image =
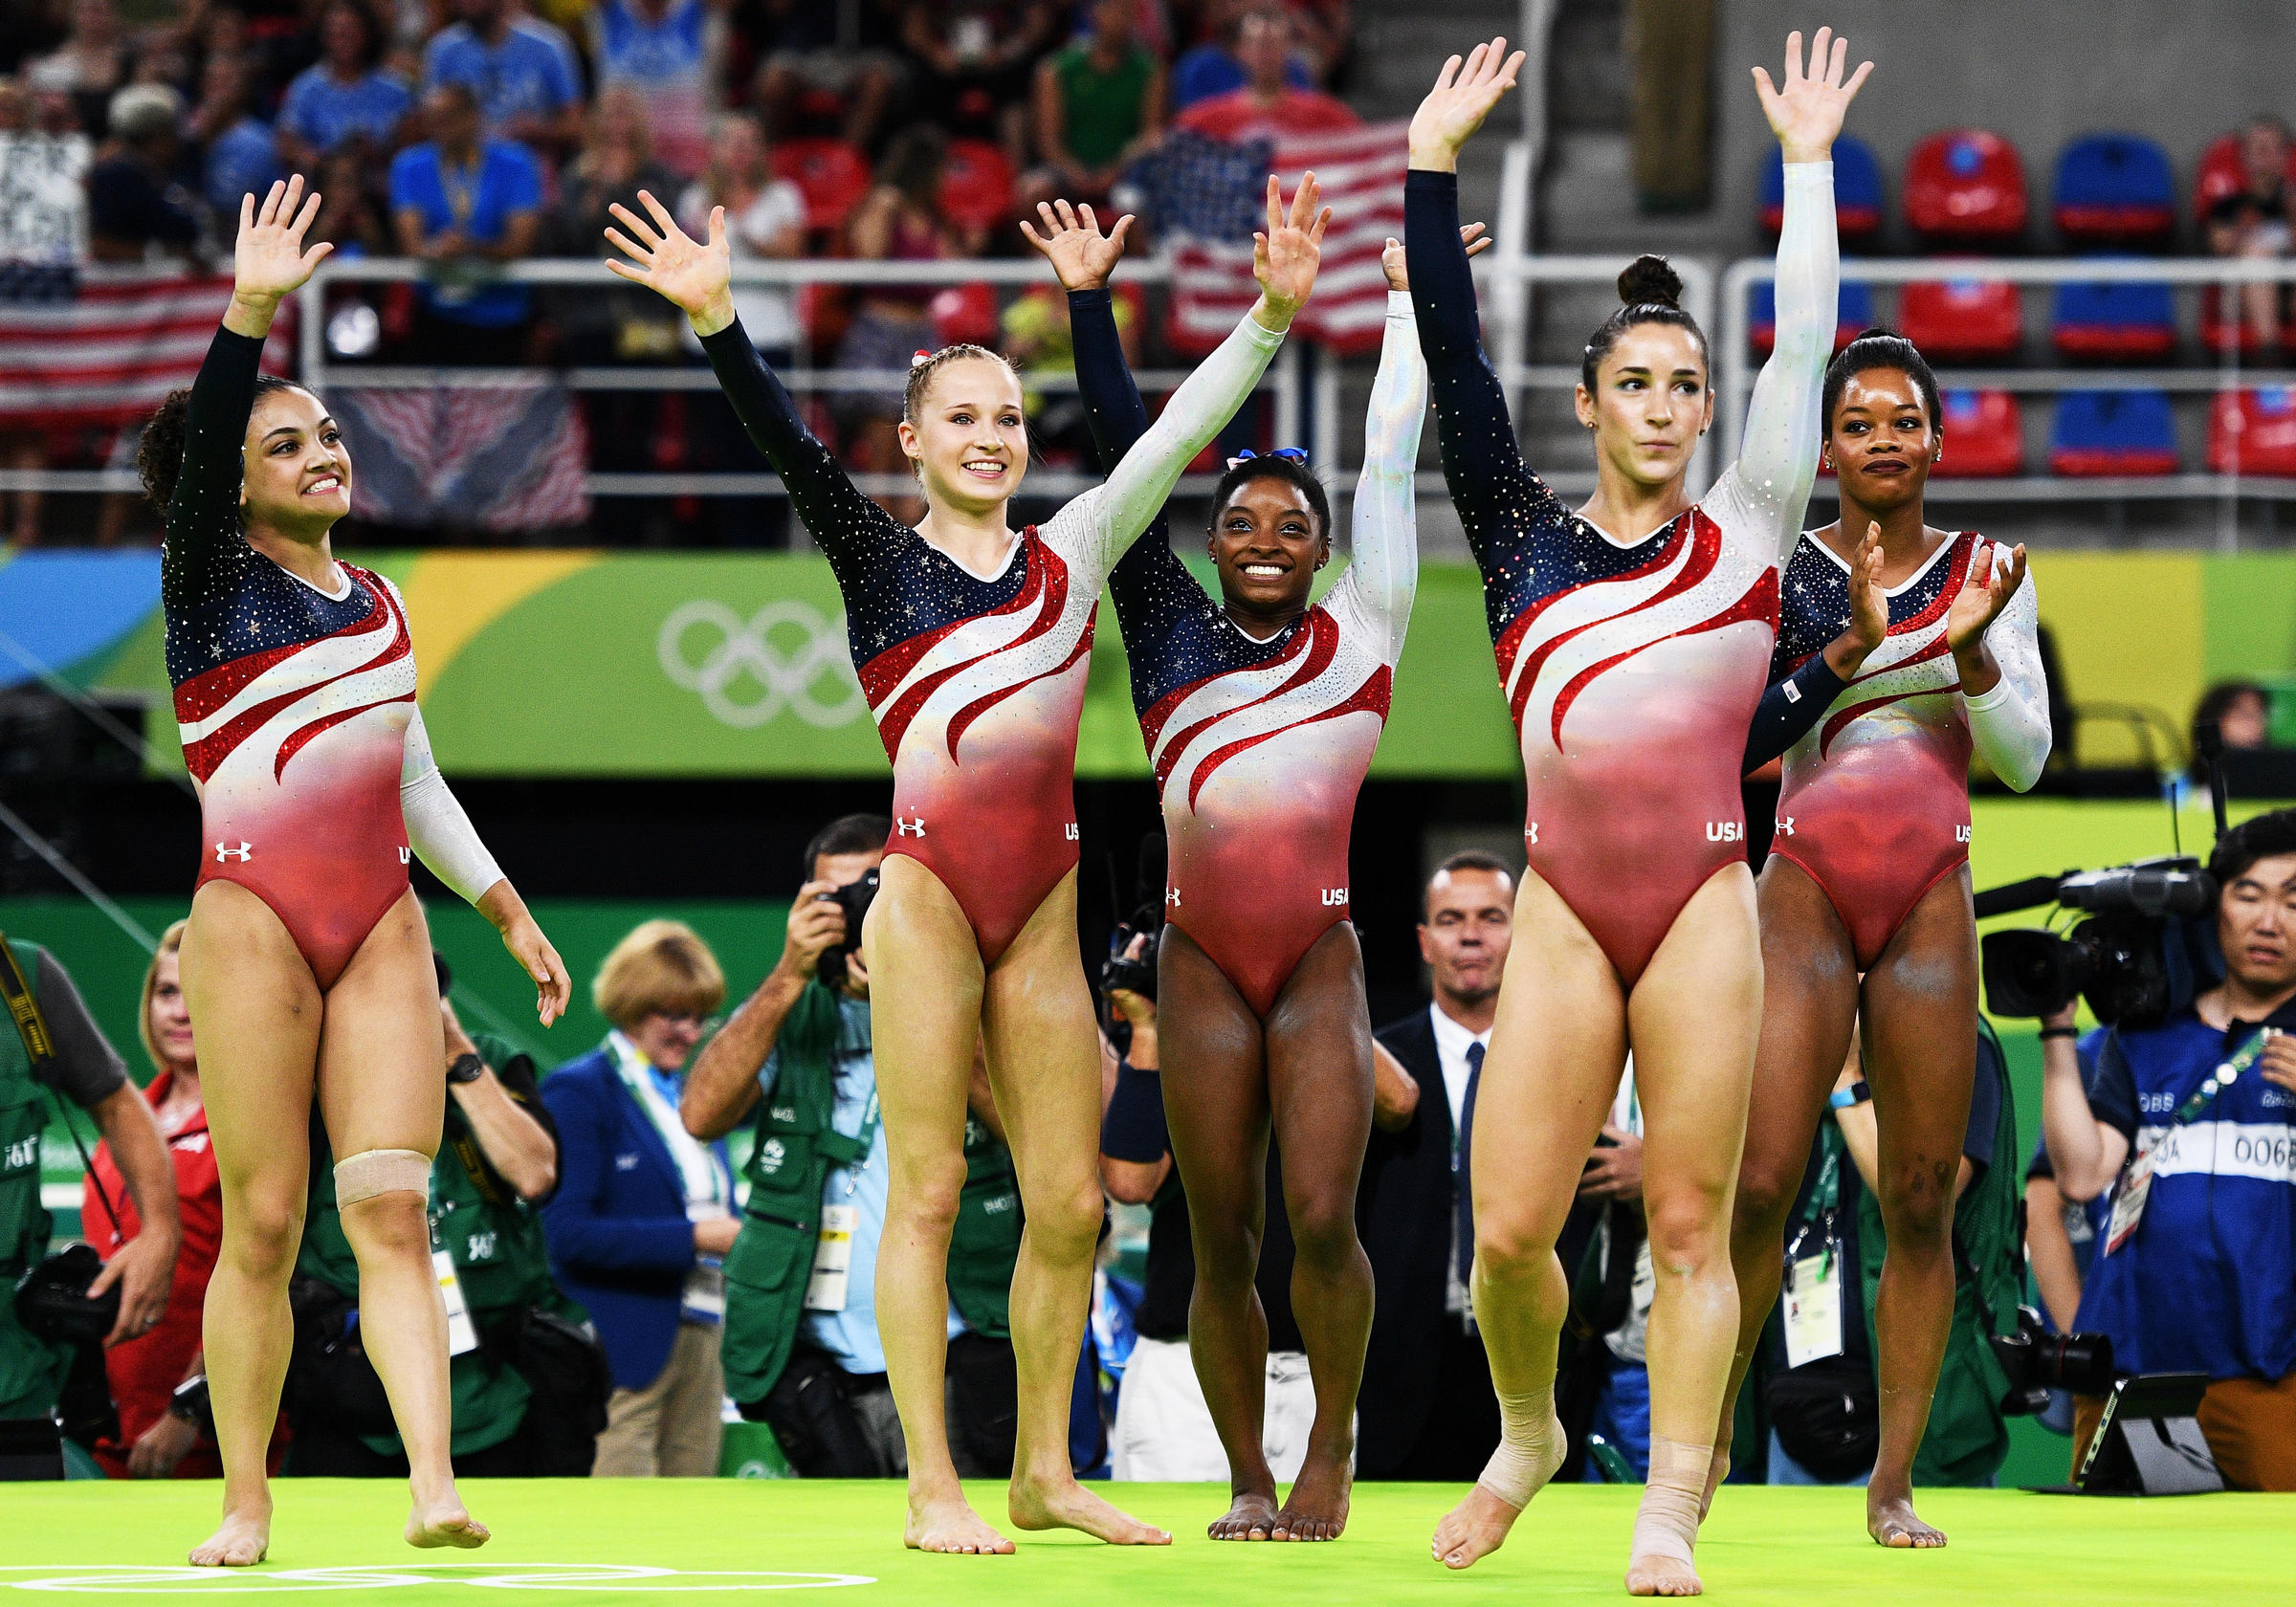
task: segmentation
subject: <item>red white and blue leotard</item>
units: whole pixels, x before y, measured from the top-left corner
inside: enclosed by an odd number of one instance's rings
[[[191,393],[183,468],[168,509],[162,570],[166,656],[186,760],[202,801],[203,847],[199,884],[227,879],[252,891],[278,914],[322,989],[332,986],[375,924],[408,890],[410,847],[455,891],[474,899],[500,876],[438,776],[415,709],[416,675],[405,605],[387,579],[344,562],[341,589],[324,593],[248,545],[238,513],[242,444],[254,402],[262,341],[219,330]]]
[[[894,832],[886,848],[919,860],[948,887],[970,921],[983,960],[993,964],[1079,856],[1071,781],[1097,602],[1111,566],[1155,516],[1187,463],[1212,439],[1255,385],[1283,339],[1248,317],[1179,389],[1172,407],[1101,485],[1071,501],[1043,525],[1027,528],[999,574],[977,576],[859,494],[797,412],[737,322],[702,341],[734,410],[784,480],[800,516],[831,563],[846,602],[850,651],[894,771]]]
[[[1754,391],[1741,455],[1698,504],[1643,540],[1622,544],[1566,507],[1524,462],[1498,380],[1479,345],[1472,281],[1460,239],[1455,175],[1412,170],[1406,195],[1410,283],[1432,379],[1446,476],[1481,571],[1503,690],[1518,730],[1528,787],[1528,862],[1578,916],[1626,984],[1637,980],[1686,903],[1716,870],[1746,853],[1739,779],[1750,721],[1762,693],[1777,619],[1778,563],[1795,542],[1817,467],[1817,399],[1834,326],[1838,268],[1829,164],[1790,164],[1777,271],[1777,344]]]
[[[1973,744],[2005,783],[2023,792],[2039,778],[2051,742],[2045,681],[2038,648],[2036,589],[2029,574],[1985,634],[2001,680],[1979,698],[1965,697],[1946,637],[1948,611],[1972,573],[2009,563],[2007,551],[1970,531],[1947,539],[1917,572],[1888,594],[1888,633],[1820,718],[1785,754],[1773,850],[1805,871],[1827,896],[1850,937],[1860,971],[1869,969],[1923,895],[1967,861],[1970,829],[1968,769]],[[1773,679],[1788,677],[1847,627],[1848,563],[1814,536],[1805,534],[1786,567]]]
[[[1308,949],[1349,912],[1349,849],[1355,804],[1383,726],[1416,583],[1415,466],[1427,384],[1408,296],[1390,292],[1384,344],[1367,422],[1364,468],[1354,503],[1350,567],[1318,605],[1265,641],[1245,635],[1172,551],[1160,518],[1116,565],[1110,581],[1128,654],[1134,700],[1161,799],[1169,853],[1165,916],[1205,951],[1257,1015],[1267,1015]],[[1146,428],[1146,411],[1128,371],[1106,291],[1071,295],[1077,378],[1104,460]]]

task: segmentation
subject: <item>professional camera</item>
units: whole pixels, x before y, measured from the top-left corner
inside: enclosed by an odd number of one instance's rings
[[[1975,903],[1980,917],[2049,903],[2088,914],[2064,936],[2033,928],[1989,933],[1982,940],[1982,975],[1988,1009],[2003,1017],[2043,1017],[2084,998],[2099,1021],[2139,1027],[2157,1024],[2194,993],[2193,941],[2183,926],[2214,912],[2219,889],[2196,858],[2148,859],[2102,870],[2039,878],[1980,893]]]
[[[13,1310],[19,1324],[38,1337],[55,1343],[100,1345],[117,1324],[122,1295],[118,1282],[94,1299],[87,1293],[104,1265],[94,1248],[83,1242],[49,1255],[27,1271],[14,1286]]]
[[[816,975],[826,987],[841,988],[848,977],[848,957],[858,951],[861,944],[864,918],[879,888],[880,873],[873,868],[856,881],[816,895],[818,900],[835,903],[843,912],[845,919],[845,936],[840,944],[823,953],[817,963]]]
[[[2020,1307],[2016,1333],[1988,1335],[1996,1358],[2010,1384],[2001,1407],[2006,1415],[2034,1415],[2047,1408],[2050,1389],[2064,1389],[2081,1395],[2101,1396],[2109,1393],[2116,1377],[2109,1336],[2102,1333],[2058,1333],[2050,1332],[2033,1307]]]
[[[1135,908],[1112,932],[1100,980],[1103,992],[1122,988],[1153,1001],[1157,998],[1158,954],[1163,918],[1168,847],[1162,833],[1151,833],[1141,841],[1137,869]],[[1116,876],[1111,864],[1112,904],[1121,909],[1123,902],[1114,884]],[[1135,938],[1146,938],[1138,956],[1126,955]]]

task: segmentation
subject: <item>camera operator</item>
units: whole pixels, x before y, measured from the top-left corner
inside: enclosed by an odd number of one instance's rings
[[[2212,1379],[2197,1417],[2227,1486],[2247,1489],[2296,1490],[2296,1040],[2271,1034],[2296,1029],[2296,810],[2282,809],[2251,819],[2220,836],[2208,867],[2220,891],[2215,924],[2225,978],[2154,1028],[2112,1027],[2099,1046],[2095,1089],[2086,1092],[2072,1037],[2056,1027],[2044,1036],[2043,1128],[2057,1184],[2064,1199],[2086,1202],[2120,1183],[2079,1305],[2078,1327],[2107,1334],[2124,1373],[2201,1372]],[[2081,1398],[2076,1416],[2074,1465],[2078,1467],[2103,1410],[2102,1398]]]
[[[704,1141],[725,1134],[759,1106],[744,1217],[725,1263],[726,1307],[722,1352],[726,1389],[747,1418],[768,1422],[791,1465],[802,1477],[905,1477],[908,1454],[889,1386],[876,1321],[875,1272],[888,1199],[888,1147],[879,1118],[868,974],[859,950],[860,925],[892,826],[886,817],[854,815],[832,822],[806,846],[804,883],[790,911],[784,952],[775,967],[695,1059],[679,1106],[686,1131]],[[1009,1476],[1018,1407],[1007,1300],[1023,1225],[1013,1164],[977,1052],[964,1134],[965,1173],[946,1266],[951,1303],[946,1399],[951,1456],[961,1477]]]
[[[174,1168],[153,1112],[89,1015],[72,980],[53,957],[34,943],[9,941],[7,962],[11,1026],[0,1028],[0,1294],[43,1263],[53,1281],[94,1303],[110,1294],[118,1313],[99,1330],[91,1313],[77,1324],[82,1334],[33,1332],[19,1321],[14,1301],[0,1297],[0,1478],[62,1478],[58,1429],[53,1414],[76,1358],[74,1337],[116,1345],[155,1329],[167,1303],[181,1241]],[[94,1273],[47,1255],[53,1223],[41,1200],[40,1141],[53,1114],[63,1114],[63,1099],[91,1113],[122,1177],[142,1228],[98,1270],[92,1250],[68,1251]],[[102,1367],[92,1352],[80,1361],[101,1392]]]

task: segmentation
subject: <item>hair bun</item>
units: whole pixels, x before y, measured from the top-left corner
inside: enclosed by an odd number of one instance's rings
[[[1617,286],[1622,302],[1628,306],[1656,304],[1679,309],[1684,287],[1683,281],[1664,256],[1645,253],[1636,258],[1618,277]]]

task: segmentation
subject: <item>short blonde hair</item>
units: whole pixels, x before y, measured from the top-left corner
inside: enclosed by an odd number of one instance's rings
[[[627,1030],[652,1013],[708,1015],[724,1000],[726,985],[721,968],[706,943],[690,926],[675,920],[655,919],[643,922],[620,940],[603,961],[592,984],[592,999],[598,1011],[616,1026]]]
[[[161,1052],[150,1024],[150,1011],[156,988],[159,961],[165,956],[179,953],[188,921],[179,919],[167,927],[161,936],[143,981],[138,1019],[139,1035],[155,1071],[166,1071],[168,1068]]]

